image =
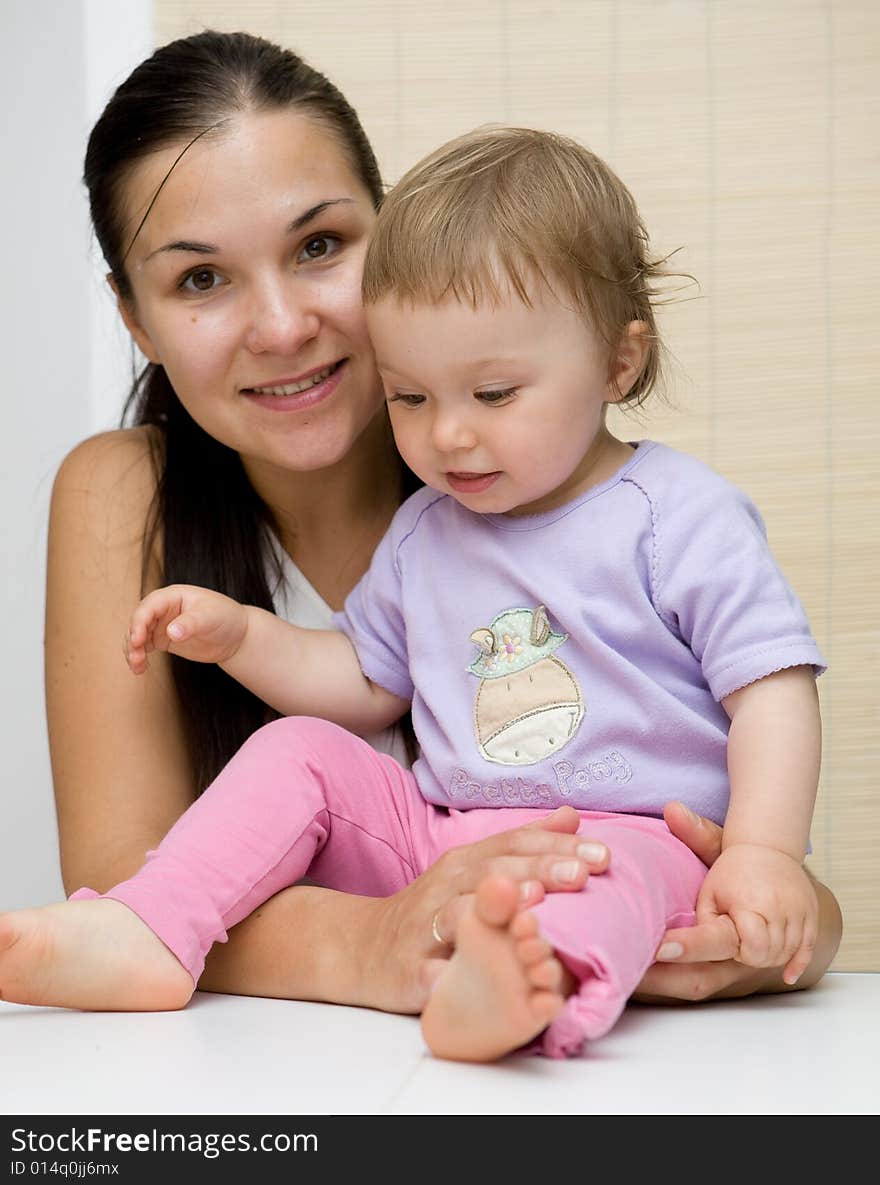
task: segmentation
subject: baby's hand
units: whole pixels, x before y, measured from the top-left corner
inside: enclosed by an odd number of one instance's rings
[[[147,595],[134,611],[124,645],[125,656],[132,673],[141,674],[147,669],[147,655],[154,650],[167,651],[196,662],[218,663],[230,660],[239,649],[247,630],[247,610],[236,601],[214,591],[187,585],[174,585],[159,589]]]
[[[697,922],[701,923],[726,914],[735,926],[739,939],[738,962],[755,967],[784,967],[783,979],[792,985],[809,965],[817,936],[818,906],[816,894],[804,869],[794,858],[778,850],[754,844],[736,844],[724,850],[709,871],[700,892],[697,907]]]

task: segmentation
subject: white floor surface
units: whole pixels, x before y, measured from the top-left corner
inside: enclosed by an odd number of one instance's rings
[[[198,994],[184,1012],[157,1014],[92,1014],[0,1004],[0,1113],[8,1115],[318,1115],[369,1114],[877,1114],[880,1106],[880,975],[837,973],[809,992],[698,1006],[630,1008],[614,1030],[579,1059],[562,1062],[519,1056],[493,1066],[472,1066],[436,1061],[426,1052],[416,1019],[328,1005]]]

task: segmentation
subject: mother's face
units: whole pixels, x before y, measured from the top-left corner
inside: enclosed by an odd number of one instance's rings
[[[183,405],[206,431],[256,465],[270,464],[297,471],[315,470],[342,460],[381,406],[381,392],[366,331],[360,292],[363,257],[374,217],[371,200],[334,136],[315,120],[286,110],[238,115],[218,136],[207,136],[193,144],[172,169],[127,257],[133,299],[119,307],[143,354],[164,367]],[[126,225],[131,236],[183,145],[174,145],[141,162],[127,180],[124,195]]]

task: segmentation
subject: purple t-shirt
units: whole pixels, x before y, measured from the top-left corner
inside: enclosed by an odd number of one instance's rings
[[[725,752],[729,720],[719,701],[737,689],[772,672],[802,664],[825,670],[802,609],[770,553],[761,516],[745,495],[700,462],[658,443],[642,442],[615,476],[564,506],[536,516],[476,515],[433,489],[421,489],[399,509],[369,569],[333,622],[353,639],[365,675],[400,697],[412,699],[413,722],[422,753],[413,770],[425,799],[452,808],[571,805],[584,809],[659,815],[673,797],[721,824],[729,797]]]

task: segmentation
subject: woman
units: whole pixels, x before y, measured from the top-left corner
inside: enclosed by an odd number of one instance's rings
[[[104,889],[129,875],[249,734],[267,718],[265,707],[215,669],[156,655],[146,679],[132,680],[118,650],[131,610],[145,591],[171,581],[206,585],[309,625],[325,625],[356,582],[412,480],[394,453],[360,304],[360,264],[382,190],[375,160],[354,113],[336,89],[292,54],[247,35],[206,33],[161,48],[119,88],[90,136],[85,171],[94,222],[123,320],[150,364],[135,392],[135,427],[87,440],[66,459],[56,479],[51,510],[47,610],[47,702],[65,887]],[[199,986],[205,990],[339,1002],[403,1012],[420,1012],[437,955],[449,952],[465,899],[489,870],[515,876],[529,905],[547,892],[581,888],[589,872],[603,872],[610,856],[572,833],[578,817],[564,807],[547,821],[450,852],[407,889],[392,896],[355,897],[305,885],[286,890],[234,930],[226,947],[214,950]],[[662,954],[677,961],[655,965],[641,984],[640,999],[693,999],[784,989],[780,971],[740,967],[723,924],[668,935]],[[817,982],[832,959],[840,938],[839,910],[829,890],[817,885],[822,925],[814,960],[797,987]],[[674,805],[666,813],[671,829],[709,863],[721,847],[717,829]],[[373,743],[399,755],[406,738],[389,733]]]

